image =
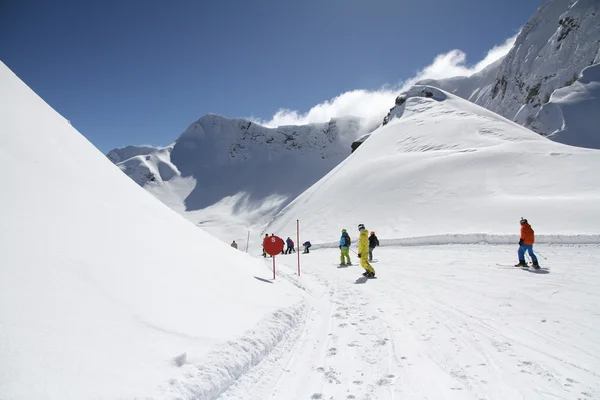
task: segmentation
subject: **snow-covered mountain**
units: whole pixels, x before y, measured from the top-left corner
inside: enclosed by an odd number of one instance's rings
[[[63,118],[23,83],[4,64],[0,64],[0,170],[5,171],[0,192],[0,399],[53,399],[214,398],[274,347],[303,316],[304,303],[296,288],[284,282],[264,283],[272,275],[263,263],[200,230],[131,181]]]
[[[594,172],[600,167],[600,151],[568,146],[551,141],[486,109],[434,87],[415,86],[402,96],[403,102],[392,109],[388,124],[378,129],[348,158],[284,209],[267,229],[276,232],[291,232],[298,217],[304,227],[301,240],[310,240],[317,243],[334,242],[340,228],[353,228],[360,222],[390,241],[415,237],[431,237],[423,241],[479,241],[491,234],[490,241],[513,241],[520,217],[525,216],[535,223],[539,234],[558,235],[547,240],[569,240],[563,235],[600,234],[600,176]],[[449,239],[447,235],[462,235],[461,238]],[[597,242],[599,237],[593,235],[590,240]],[[447,236],[433,239],[437,234]]]
[[[505,57],[472,76],[437,80],[426,80],[419,83],[435,86],[471,101],[560,142],[594,148],[600,148],[600,139],[594,129],[600,122],[596,106],[593,95],[587,92],[590,88],[582,90],[581,85],[594,86],[598,84],[597,75],[588,69],[584,83],[578,80],[585,68],[598,65],[600,61],[600,3],[596,0],[549,0],[538,9],[519,34],[513,47]],[[565,101],[565,96],[571,89],[579,93],[577,101],[578,117],[569,119],[573,112],[573,101]],[[580,83],[578,88],[567,89],[576,82]],[[586,125],[579,123],[580,119],[586,120]],[[542,107],[551,101],[551,106]],[[553,94],[561,88],[561,93]]]
[[[387,125],[374,131],[353,154],[284,208],[268,228],[283,237],[292,236],[299,218],[301,239],[316,243],[309,255],[277,256],[278,280],[270,280],[271,259],[258,261],[218,241],[170,210],[117,169],[61,117],[3,66],[0,72],[0,167],[5,173],[0,194],[0,255],[0,398],[12,399],[195,399],[210,400],[381,399],[597,399],[600,395],[599,283],[600,201],[600,151],[554,143],[492,112],[446,92],[427,86],[412,87],[392,111]],[[341,228],[347,228],[355,240],[358,222],[377,232],[382,246],[375,249],[377,280],[366,280],[357,266],[340,268],[337,241]],[[544,268],[538,271],[509,267],[515,260],[520,216],[528,217],[536,232],[536,250]],[[162,153],[174,157],[176,145],[186,146],[190,158],[205,133],[203,127]],[[183,168],[166,182],[180,181],[172,190],[194,189],[197,180]],[[293,277],[300,259],[303,275]],[[551,246],[549,242],[572,243],[568,246]],[[454,242],[474,244],[430,246]],[[511,244],[484,246],[483,242]],[[429,244],[423,247],[397,244]]]
[[[347,157],[351,151],[351,143],[366,129],[359,118],[332,119],[329,123],[319,123],[300,126],[283,126],[276,128],[267,128],[245,119],[230,119],[215,115],[207,115],[194,123],[170,146],[158,149],[131,146],[127,148],[113,150],[108,155],[127,175],[155,196],[191,221],[226,241],[234,239],[245,245],[248,229],[264,226],[278,211]]]

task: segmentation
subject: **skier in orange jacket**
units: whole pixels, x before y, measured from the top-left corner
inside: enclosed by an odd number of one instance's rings
[[[519,267],[527,267],[527,263],[525,261],[525,253],[527,250],[532,260],[534,269],[539,269],[540,267],[536,256],[533,251],[533,245],[535,240],[534,235],[534,231],[528,223],[527,219],[521,218],[520,222],[521,226],[521,234],[519,242],[519,248],[518,253],[519,263],[514,266]]]

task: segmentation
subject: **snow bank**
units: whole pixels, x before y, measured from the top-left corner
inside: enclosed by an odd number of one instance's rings
[[[0,206],[3,228],[0,232],[0,319],[2,327],[0,331],[0,397],[14,399],[149,398],[163,396],[168,382],[174,380],[186,387],[193,387],[195,377],[181,372],[192,363],[200,365],[221,351],[230,354],[232,343],[238,343],[236,358],[223,357],[221,369],[244,369],[242,359],[258,360],[257,349],[264,355],[285,331],[300,321],[298,308],[303,300],[297,288],[283,281],[268,283],[270,271],[262,262],[232,248],[194,226],[135,184],[1,63],[0,70],[0,167],[5,173],[0,192]],[[253,336],[258,324],[263,324],[257,332],[268,338],[258,349],[240,345]],[[220,379],[213,382],[213,389],[228,381]],[[170,387],[169,394],[181,398],[176,388]]]
[[[455,244],[486,244],[497,245],[514,244],[518,243],[520,235],[504,235],[480,233],[478,234],[446,234],[417,237],[412,237],[393,239],[384,239],[378,238],[381,246],[431,246]],[[600,244],[600,235],[536,235],[535,240],[535,244],[572,245],[581,245]],[[321,248],[335,248],[339,246],[339,241],[327,243],[315,244],[312,248],[316,249]]]
[[[181,370],[181,377],[171,380],[165,390],[173,398],[187,398],[199,400],[215,399],[224,392],[244,374],[264,359],[284,338],[291,330],[299,328],[304,321],[306,314],[306,303],[300,303],[292,308],[280,310],[267,317],[257,325],[257,329],[250,332],[238,339],[227,343],[199,360],[188,360]]]

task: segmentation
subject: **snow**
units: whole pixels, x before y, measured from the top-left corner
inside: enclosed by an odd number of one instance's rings
[[[575,146],[590,147],[600,149],[600,136],[597,128],[600,124],[600,116],[598,112],[600,108],[600,64],[595,64],[584,69],[575,84],[556,90],[552,95],[548,104],[543,105],[535,120],[535,129],[550,134],[549,138],[555,141]]]
[[[417,85],[401,95],[405,101],[391,109],[386,125],[370,133],[351,155],[350,143],[362,134],[353,119],[301,127],[264,128],[248,122],[209,115],[196,122],[172,144],[158,150],[134,148],[112,152],[116,167],[3,65],[0,69],[0,167],[5,172],[0,198],[3,228],[0,235],[0,399],[301,399],[600,399],[600,273],[596,270],[600,259],[600,151],[556,143],[461,97],[428,85]],[[377,233],[382,246],[375,250],[377,280],[362,279],[359,265],[339,269],[337,243],[342,227],[356,240],[359,222]],[[277,256],[278,279],[271,280],[272,259],[258,258],[263,231],[295,239],[296,220],[300,220],[300,244],[308,239],[315,245],[309,254],[300,255],[302,275],[296,276],[296,256]],[[535,250],[544,269],[536,272],[515,267],[520,217],[527,217],[536,233]],[[590,88],[598,69],[587,69],[573,88]],[[251,231],[248,255],[244,253],[247,230]],[[234,237],[241,250],[228,246]]]
[[[221,396],[219,400],[282,399],[477,399],[499,400],[510,399],[600,399],[600,297],[597,287],[600,277],[597,267],[600,251],[599,246],[535,246],[543,268],[538,272],[508,266],[516,259],[516,244],[510,246],[460,245],[417,247],[383,247],[374,249],[378,279],[367,280],[360,277],[361,267],[336,268],[335,264],[339,257],[338,249],[324,249],[313,251],[304,258],[304,273],[302,279],[311,290],[309,323],[299,327],[265,359]]]
[[[256,362],[257,354],[267,353],[283,336],[285,332],[303,320],[305,304],[299,289],[284,281],[268,282],[272,272],[258,260],[232,248],[189,223],[133,182],[2,64],[0,70],[0,168],[5,172],[0,193],[2,228],[0,238],[0,399],[168,398],[193,393],[198,399],[220,392]]]
[[[466,100],[432,87],[416,85],[405,94],[406,102],[391,111],[389,123],[376,131],[348,158],[284,209],[266,230],[286,234],[294,231],[296,218],[301,222],[301,243],[308,239],[313,243],[334,243],[340,228],[354,229],[360,222],[386,240],[426,237],[434,237],[433,243],[440,243],[438,237],[459,236],[463,243],[470,238],[476,244],[482,236],[493,243],[506,243],[506,235],[512,235],[513,243],[518,240],[518,222],[521,216],[527,217],[538,234],[547,235],[554,243],[595,242],[600,232],[600,176],[591,172],[600,168],[600,151],[558,144]]]
[[[548,135],[561,131],[560,135],[551,136],[552,140],[584,147],[598,148],[599,143],[596,137],[589,134],[591,127],[597,120],[594,104],[588,102],[566,112],[570,114],[576,113],[577,117],[561,118],[560,111],[568,109],[566,105],[547,102],[565,96],[554,91],[567,87],[566,92],[577,88],[567,88],[585,68],[600,62],[600,3],[596,0],[549,0],[542,5],[521,30],[512,49],[504,58],[471,76],[437,80],[427,80],[419,83],[435,86],[480,105],[544,135]],[[593,78],[597,85],[597,78]]]
[[[343,160],[351,151],[351,144],[368,126],[359,119],[350,117],[333,119],[327,123],[267,128],[245,119],[230,119],[216,115],[206,115],[191,125],[173,144],[146,154],[138,155],[129,150],[132,157],[116,163],[120,169],[149,192],[190,221],[229,244],[234,239],[245,249],[248,231],[260,230],[281,209]],[[112,154],[123,154],[125,149],[117,149],[109,152],[109,159],[118,159]],[[259,242],[256,236],[254,245]]]

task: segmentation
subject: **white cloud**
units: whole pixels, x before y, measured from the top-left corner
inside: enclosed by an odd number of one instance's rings
[[[458,76],[468,76],[480,71],[507,54],[514,44],[518,33],[509,38],[505,42],[490,49],[482,60],[471,66],[466,65],[466,54],[461,50],[455,49],[443,54],[436,56],[432,63],[419,71],[412,77],[395,86],[386,86],[377,90],[357,90],[349,91],[315,106],[305,113],[282,108],[277,111],[269,121],[256,120],[260,124],[271,127],[286,125],[298,125],[310,123],[326,122],[335,117],[354,116],[363,118],[366,126],[370,127],[379,123],[387,113],[389,108],[393,106],[395,98],[399,93],[423,79],[441,79]]]

